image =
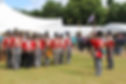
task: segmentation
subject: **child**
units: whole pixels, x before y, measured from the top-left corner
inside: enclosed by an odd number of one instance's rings
[[[51,60],[51,59],[53,55],[52,48],[53,50],[52,46],[53,48],[53,38],[52,40],[47,32],[45,35],[45,65],[48,66],[50,64]]]

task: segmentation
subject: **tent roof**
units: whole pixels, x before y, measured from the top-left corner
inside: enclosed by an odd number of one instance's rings
[[[55,19],[51,19],[37,18],[29,16],[23,14],[18,12],[19,11],[16,11],[13,9],[7,6],[5,3],[1,2],[0,3],[0,12],[1,10],[0,17],[0,26],[7,27],[16,27],[25,28],[23,27],[27,28],[26,27],[34,28],[32,27],[36,28],[34,27],[39,28],[46,27],[48,25],[52,26],[53,25],[62,25],[62,20],[59,18]]]
[[[37,18],[25,15],[9,7],[2,1],[2,3],[0,0],[0,13],[1,11],[0,16],[0,33],[2,33],[8,30],[15,30],[13,29],[18,28],[18,30],[20,30],[32,32],[39,32],[39,33],[43,32],[48,31],[52,34],[56,33],[54,32],[62,33],[67,32],[67,31],[71,33],[72,35],[76,35],[74,34],[79,31],[85,34],[89,34],[89,33],[92,29],[90,27],[82,26],[64,26],[62,23],[62,19],[60,18],[53,19]]]

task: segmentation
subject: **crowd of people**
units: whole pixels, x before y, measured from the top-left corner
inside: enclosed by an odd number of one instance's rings
[[[16,30],[15,31],[11,32],[13,31],[9,32],[9,31],[5,33],[4,37],[3,35],[3,40],[1,41],[2,47],[2,51],[3,49],[6,53],[7,57],[7,67],[10,68],[15,69],[19,69],[21,67],[41,67],[42,63],[43,64],[47,66],[51,64],[52,63],[56,65],[62,64],[65,63],[70,63],[71,60],[72,44],[71,42],[69,33],[66,33],[64,38],[63,35],[56,33],[54,38],[50,38],[49,34],[48,32],[44,34],[39,34],[37,33],[31,34],[27,32],[23,33]]]
[[[72,54],[72,49],[74,45],[78,50],[83,51],[85,48],[92,56],[92,57],[94,60],[96,75],[99,76],[101,75],[102,71],[102,59],[105,54],[106,56],[106,57],[108,65],[107,64],[108,69],[113,69],[114,67],[114,61],[113,59],[115,54],[120,55],[126,43],[126,41],[125,34],[120,33],[118,34],[113,35],[111,32],[104,33],[99,31],[93,33],[92,32],[90,36],[86,37],[85,37],[79,32],[75,35],[77,36],[72,37],[69,32],[67,32],[63,34],[59,33],[55,33],[53,39],[48,32],[43,33],[45,34],[34,33],[22,32],[15,30],[13,31],[9,31],[5,33],[1,38],[0,36],[0,42],[2,51],[5,51],[7,58],[7,67],[13,69],[18,69],[22,67],[28,67],[26,68],[35,67],[37,68],[42,66],[43,65],[48,66],[51,64],[58,65],[66,63],[70,64],[69,63],[71,62]]]

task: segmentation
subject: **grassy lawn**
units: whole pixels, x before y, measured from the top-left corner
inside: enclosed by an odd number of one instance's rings
[[[74,54],[73,59],[71,64],[67,65],[56,66],[44,67],[37,69],[22,69],[15,71],[11,70],[7,70],[3,64],[0,64],[0,84],[126,84],[126,57],[116,57],[115,60],[115,69],[110,71],[106,69],[106,60],[102,60],[104,61],[103,75],[100,77],[96,77],[94,73],[93,59],[86,53],[84,53],[74,52]]]

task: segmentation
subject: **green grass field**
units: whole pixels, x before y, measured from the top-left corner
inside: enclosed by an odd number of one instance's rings
[[[115,60],[115,69],[113,70],[107,70],[106,67],[106,60],[104,60],[104,64],[103,73],[101,77],[96,77],[94,71],[93,60],[87,53],[83,53],[75,52],[74,53],[73,59],[71,64],[67,65],[56,66],[44,67],[37,69],[34,68],[30,69],[22,69],[14,71],[15,70],[10,70],[6,69],[4,65],[2,64],[0,64],[0,84],[126,84],[126,60],[125,56],[121,57],[116,57]]]

